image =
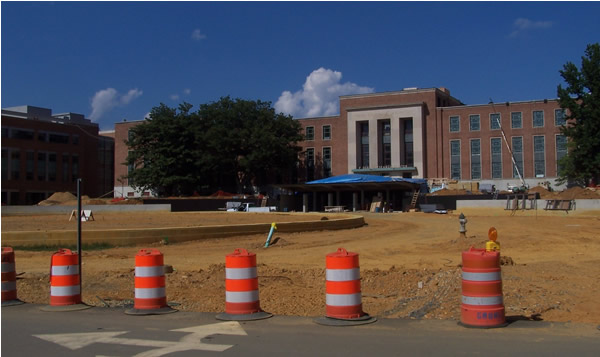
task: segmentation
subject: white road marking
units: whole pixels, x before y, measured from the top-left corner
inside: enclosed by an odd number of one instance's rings
[[[231,335],[248,335],[237,321],[232,321],[172,330],[174,332],[184,332],[189,333],[177,341],[165,341],[122,338],[116,337],[130,331],[57,334],[52,334],[32,335],[36,337],[51,342],[55,343],[72,350],[77,350],[96,343],[115,344],[139,346],[156,348],[136,355],[133,357],[158,357],[174,352],[192,350],[199,350],[221,352],[233,347],[233,345],[222,345],[205,343],[201,341],[205,337],[218,334]]]

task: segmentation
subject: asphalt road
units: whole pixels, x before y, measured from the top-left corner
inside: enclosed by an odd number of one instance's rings
[[[600,332],[596,325],[526,321],[515,321],[505,328],[489,329],[470,329],[457,325],[456,321],[383,319],[368,325],[348,327],[336,327],[317,325],[311,318],[275,316],[269,319],[249,322],[221,321],[215,319],[214,313],[179,312],[167,315],[137,316],[125,315],[123,309],[99,308],[69,312],[44,312],[39,305],[25,304],[1,308],[1,352],[3,356],[91,356],[114,357],[135,356],[139,357],[180,356],[411,356],[433,355],[450,356],[474,355],[497,356],[600,356]]]

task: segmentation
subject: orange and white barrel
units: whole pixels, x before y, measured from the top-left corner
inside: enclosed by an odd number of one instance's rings
[[[349,252],[344,248],[340,248],[335,252],[326,255],[326,319],[319,319],[315,321],[318,323],[327,324],[327,318],[331,319],[353,321],[361,321],[361,323],[367,323],[374,322],[376,319],[364,312],[362,308],[362,301],[360,277],[359,256],[357,253]]]
[[[462,252],[462,293],[461,316],[461,323],[468,327],[478,327],[485,328],[506,326],[505,311],[503,300],[502,284],[500,262],[500,253],[497,251],[488,251],[471,247],[468,251]]]
[[[348,252],[343,248],[339,248],[337,252],[326,255],[326,316],[341,319],[350,319],[360,317],[365,314],[362,310],[362,301],[360,279],[359,256],[357,253]]]
[[[80,285],[79,258],[78,254],[68,249],[61,249],[53,254],[51,260],[50,285],[50,306],[56,306],[75,305],[82,303]]]
[[[127,314],[143,315],[168,313],[178,311],[169,307],[167,303],[166,290],[166,282],[164,270],[164,256],[158,249],[141,249],[137,254],[135,258],[135,296],[133,309],[127,310]]]
[[[2,247],[1,260],[1,298],[2,306],[13,305],[17,303],[23,303],[17,299],[17,287],[16,280],[15,257],[14,250],[10,247]]]
[[[226,255],[225,280],[225,313],[217,315],[217,319],[224,320],[251,320],[267,318],[273,316],[263,311],[260,306],[256,254],[248,252],[246,249],[236,249],[233,253]]]

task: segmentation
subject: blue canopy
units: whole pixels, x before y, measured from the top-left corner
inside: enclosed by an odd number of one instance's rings
[[[423,179],[401,178],[395,178],[391,177],[374,175],[356,174],[349,174],[345,175],[342,175],[325,178],[323,179],[306,182],[307,185],[316,184],[333,184],[356,183],[381,183],[400,182],[404,182],[411,183],[419,185],[426,185],[427,180]]]

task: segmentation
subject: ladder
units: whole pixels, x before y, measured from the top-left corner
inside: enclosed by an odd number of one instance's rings
[[[409,208],[411,209],[415,209],[416,208],[416,204],[420,193],[420,189],[415,191],[414,191],[410,206]]]

